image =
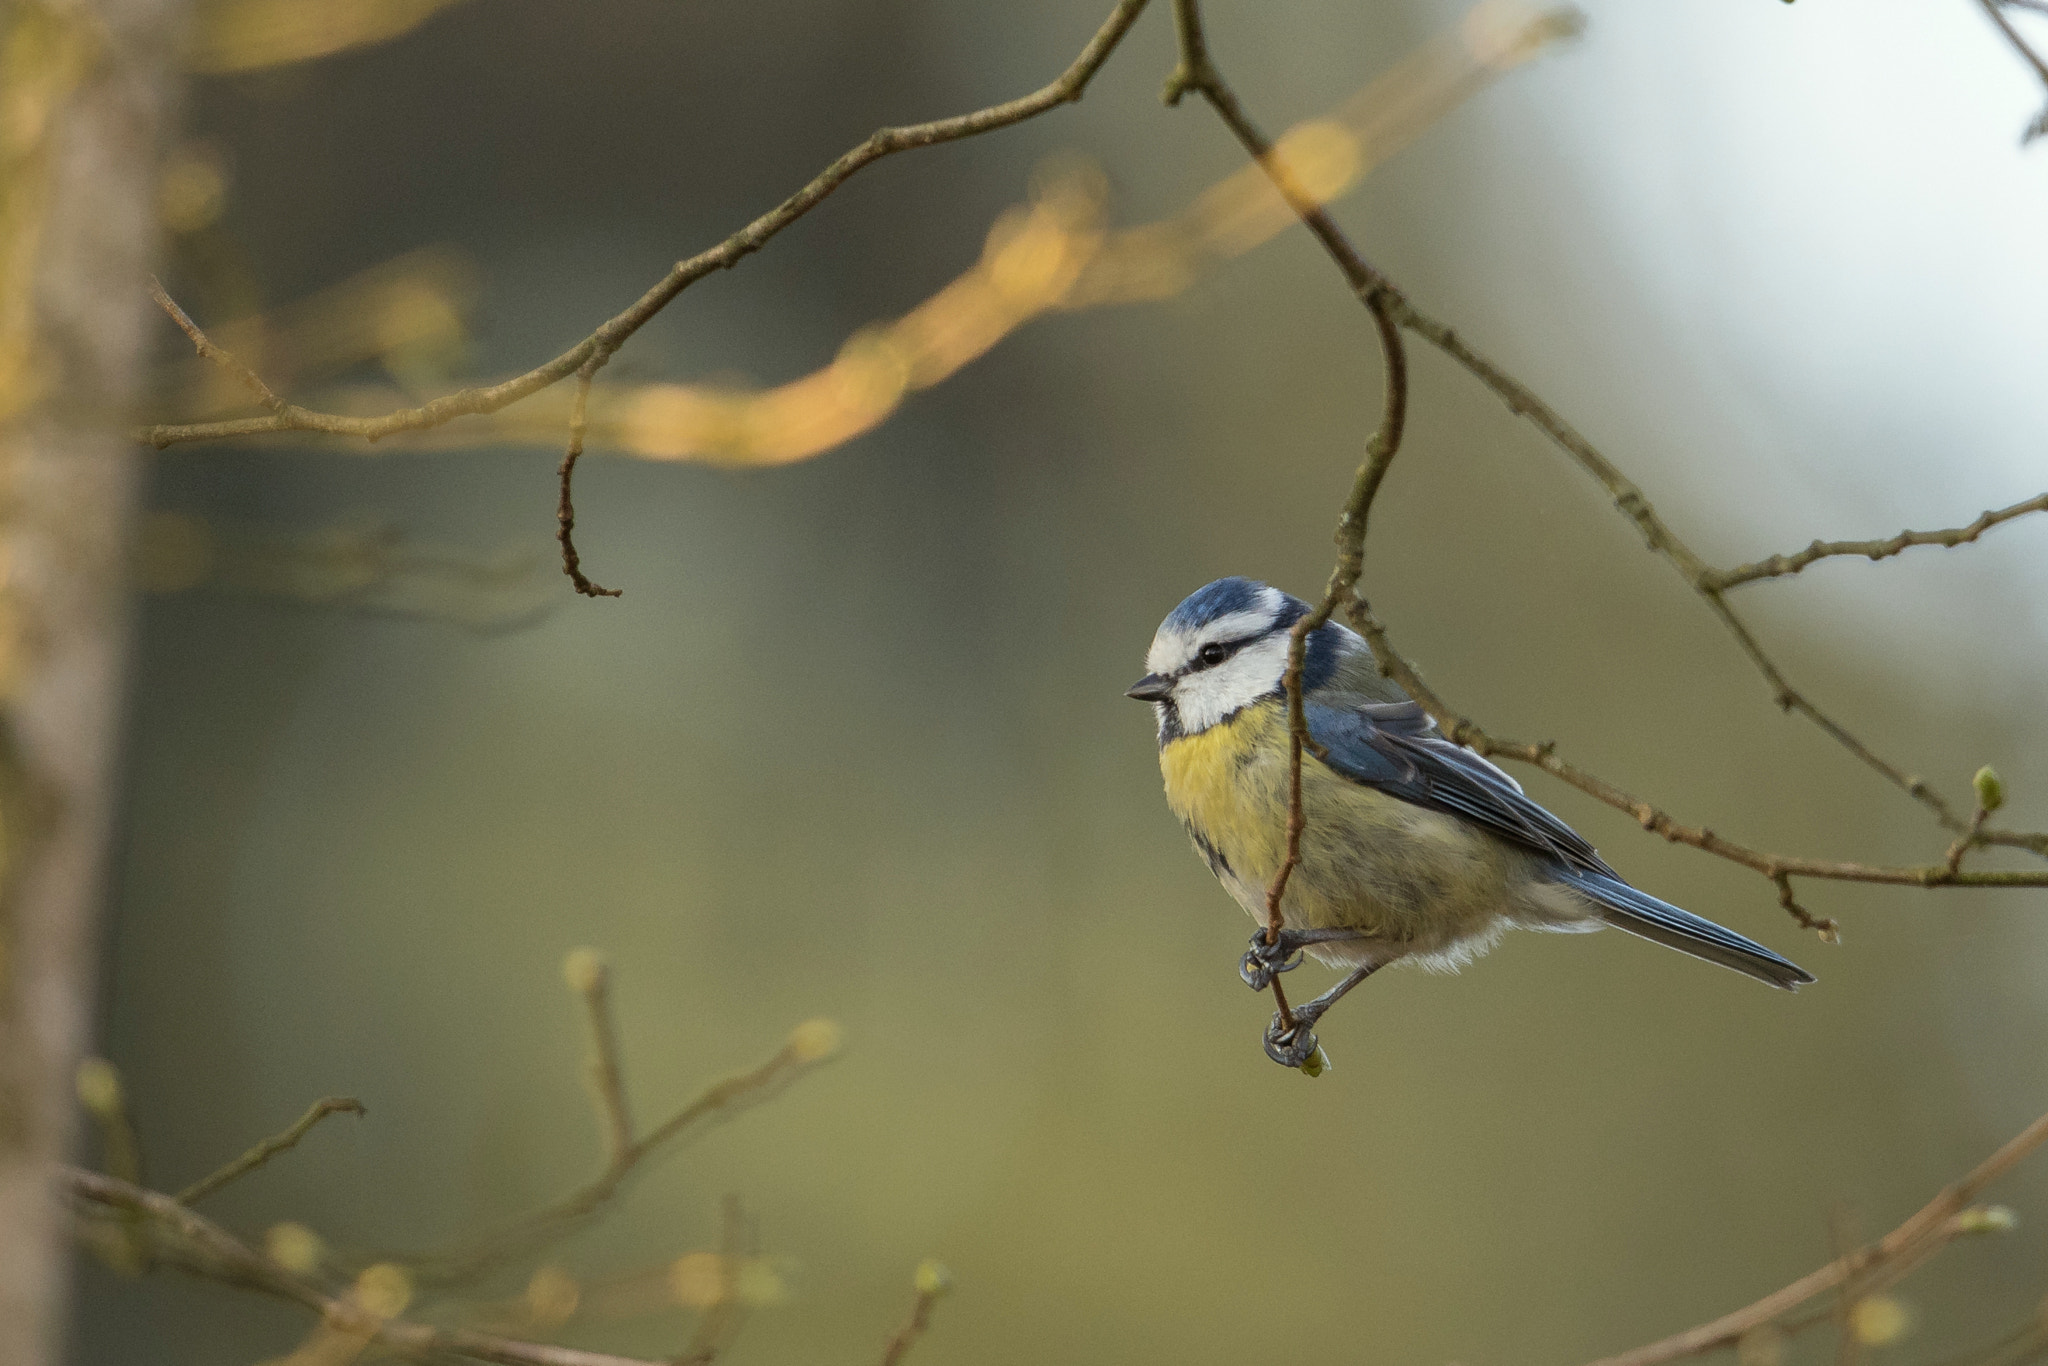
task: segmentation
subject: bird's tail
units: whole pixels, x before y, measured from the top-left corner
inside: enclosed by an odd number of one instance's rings
[[[1724,927],[1651,896],[1611,876],[1575,869],[1558,872],[1558,878],[1599,906],[1606,924],[1707,961],[1721,965],[1788,991],[1815,980],[1808,972],[1768,949]]]

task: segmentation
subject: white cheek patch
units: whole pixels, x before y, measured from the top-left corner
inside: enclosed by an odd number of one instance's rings
[[[1184,733],[1197,734],[1275,690],[1285,671],[1289,637],[1286,633],[1275,633],[1248,644],[1221,665],[1191,673],[1179,681],[1172,696]]]

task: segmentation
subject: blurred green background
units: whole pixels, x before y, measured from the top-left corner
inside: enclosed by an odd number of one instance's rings
[[[806,1016],[844,1022],[841,1060],[667,1162],[559,1259],[579,1276],[630,1271],[715,1243],[721,1195],[743,1199],[793,1291],[748,1323],[732,1362],[871,1360],[903,1314],[922,1257],[958,1275],[917,1361],[1570,1361],[1624,1348],[1742,1304],[1825,1260],[1842,1210],[1875,1237],[2048,1104],[2044,895],[1808,885],[1806,904],[1845,925],[1839,947],[1799,934],[1755,875],[1659,840],[1540,774],[1527,784],[1643,886],[1789,952],[1822,980],[1793,998],[1626,937],[1515,938],[1457,979],[1393,973],[1346,1003],[1320,1031],[1336,1068],[1312,1083],[1260,1055],[1269,1006],[1234,976],[1249,925],[1187,849],[1159,794],[1149,715],[1122,697],[1159,617],[1203,581],[1242,572],[1311,594],[1328,574],[1329,531],[1379,398],[1367,319],[1305,234],[1290,233],[1171,302],[1039,321],[869,435],[807,464],[749,473],[591,457],[576,488],[585,566],[623,599],[577,600],[553,567],[553,449],[375,452],[330,442],[177,448],[156,460],[152,507],[289,546],[365,526],[480,563],[531,554],[527,582],[322,604],[267,580],[154,594],[141,607],[99,1045],[125,1072],[154,1183],[175,1189],[334,1092],[367,1103],[208,1205],[239,1228],[297,1218],[340,1247],[439,1243],[566,1189],[599,1162],[563,953],[586,943],[610,955],[628,1076],[644,1120],[772,1049]],[[2012,145],[2035,92],[1971,5],[1601,2],[1586,37],[1480,95],[1337,209],[1372,258],[1602,443],[1700,551],[1726,563],[1828,537],[1954,524],[2039,490],[2047,160]],[[462,253],[477,290],[457,376],[514,372],[562,349],[667,268],[762,211],[875,126],[962,111],[1036,87],[1071,60],[1107,4],[469,0],[387,46],[194,86],[187,124],[227,171],[226,217],[168,261],[165,280],[203,323],[290,301],[426,243]],[[1924,863],[1946,844],[1919,811],[1770,699],[1730,641],[1581,474],[1435,353],[1416,351],[1412,434],[1376,510],[1366,587],[1399,642],[1456,705],[1742,841],[1792,853]],[[618,357],[614,378],[788,380],[961,272],[1042,157],[1077,148],[1106,166],[1118,222],[1158,217],[1239,163],[1213,115],[1156,98],[1174,51],[1162,0],[1075,109],[874,167],[740,268],[695,287]],[[2048,824],[2045,528],[2022,523],[1966,551],[1824,566],[1741,599],[1796,683],[1958,802],[1981,762],[2006,775],[2012,825]],[[1457,15],[1449,5],[1214,4],[1215,56],[1274,131],[1343,98]],[[168,1276],[131,1281],[83,1267],[72,1358],[81,1363],[250,1361],[287,1352],[306,1328],[297,1311]],[[1891,1359],[1916,1360],[1996,1335],[2048,1287],[2048,1168],[2036,1163],[1994,1193],[2022,1214],[2017,1234],[1960,1245],[1903,1289],[1916,1326]],[[578,1343],[650,1355],[678,1350],[680,1312],[571,1329]]]

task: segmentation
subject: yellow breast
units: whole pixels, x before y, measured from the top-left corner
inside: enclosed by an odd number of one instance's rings
[[[1509,852],[1500,842],[1453,816],[1416,806],[1342,776],[1309,754],[1304,756],[1302,861],[1288,883],[1282,910],[1289,925],[1314,928],[1341,926],[1433,954],[1450,953],[1492,925],[1504,904]],[[1289,750],[1283,705],[1276,699],[1254,705],[1201,733],[1172,741],[1159,751],[1167,799],[1227,889],[1254,918],[1263,918],[1266,891],[1284,859],[1289,801]]]
[[[1271,879],[1283,858],[1287,804],[1285,795],[1287,746],[1283,709],[1278,701],[1256,704],[1196,735],[1178,738],[1160,749],[1160,762],[1169,806],[1197,838],[1225,855],[1234,873],[1256,884]]]

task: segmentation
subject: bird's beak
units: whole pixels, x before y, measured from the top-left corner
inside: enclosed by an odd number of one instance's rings
[[[1154,673],[1147,675],[1129,688],[1125,694],[1129,698],[1149,702],[1159,702],[1167,700],[1173,691],[1173,679]]]

